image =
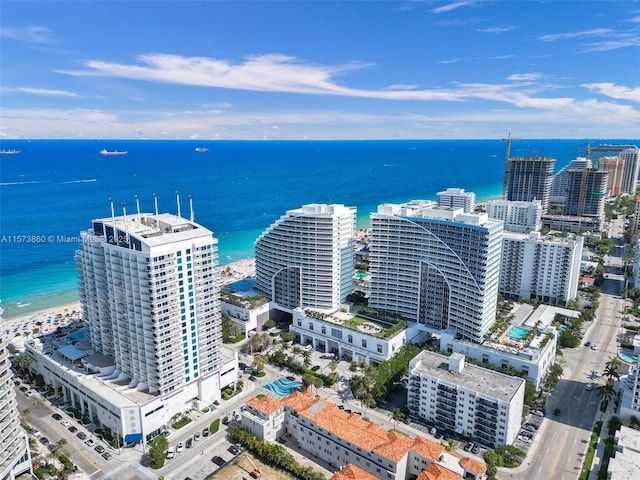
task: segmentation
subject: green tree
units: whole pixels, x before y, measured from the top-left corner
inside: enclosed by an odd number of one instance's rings
[[[303,350],[302,349],[299,345],[295,345],[292,349],[292,359],[291,357],[292,362],[296,362],[297,364],[297,358],[302,355]]]
[[[598,389],[598,395],[604,400],[608,402],[616,395],[614,388],[614,383],[612,379],[608,379],[605,385],[601,385]]]
[[[165,435],[158,435],[148,443],[148,451],[147,453],[151,460],[150,467],[156,469],[161,468],[164,464],[165,458],[169,443]]]
[[[48,458],[52,461],[56,459],[63,451],[63,447],[67,444],[67,440],[64,438],[60,438],[56,443],[50,444],[53,446],[49,449],[49,453]]]
[[[452,439],[449,439],[446,444],[445,446],[445,450],[449,452],[455,452],[457,449],[458,445],[456,441]]]
[[[394,429],[396,429],[398,420],[399,421],[403,421],[405,418],[405,414],[397,407],[395,407],[389,415],[390,419],[393,420],[394,424]]]
[[[302,353],[302,355],[303,363],[304,367],[309,368],[312,362],[311,361],[311,352],[306,350],[305,349]]]
[[[567,329],[562,332],[559,336],[559,344],[563,347],[574,348],[580,345],[581,342],[578,336],[574,334],[571,330]]]
[[[324,382],[322,378],[317,376],[315,376],[313,384],[316,389],[316,393],[318,390],[318,389],[323,387],[324,386]]]
[[[309,389],[309,387],[314,385],[315,379],[316,377],[311,374],[307,373],[303,375],[302,375],[301,379],[302,383],[302,387],[303,391],[305,391]]]

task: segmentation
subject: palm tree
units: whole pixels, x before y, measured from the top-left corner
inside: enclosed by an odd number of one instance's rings
[[[458,445],[456,441],[452,439],[449,439],[444,449],[450,452],[457,450]]]
[[[598,395],[604,400],[608,402],[614,397],[616,393],[613,387],[614,385],[613,380],[609,379],[605,385],[598,387]]]
[[[338,362],[335,358],[331,360],[328,366],[332,373],[334,373],[337,369],[338,365]]]
[[[612,381],[614,377],[616,380],[620,380],[620,374],[617,372],[616,367],[611,365],[607,364],[603,373],[604,374],[602,375]]]
[[[58,442],[54,443],[52,447],[50,449],[49,455],[49,459],[53,461],[54,460],[62,453],[63,446],[67,444],[67,440],[65,438],[61,438]]]
[[[405,417],[405,414],[400,410],[401,409],[397,407],[393,409],[393,410],[389,415],[389,416],[394,423],[394,429],[395,431],[397,425],[397,421],[403,421]]]
[[[303,351],[301,347],[299,345],[295,345],[292,349],[292,361],[295,361],[301,355]]]
[[[306,391],[310,386],[314,385],[314,382],[316,377],[314,375],[308,374],[304,374],[301,379],[302,381],[302,387],[303,391]]]
[[[307,369],[311,364],[311,352],[304,350],[302,353],[303,364]]]

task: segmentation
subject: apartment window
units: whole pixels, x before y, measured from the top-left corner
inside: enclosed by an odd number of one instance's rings
[[[314,325],[313,323],[309,323],[309,329],[310,331],[314,331]]]
[[[382,353],[383,349],[381,344],[377,344],[377,351],[378,353]]]
[[[366,339],[362,339],[361,342],[362,347],[365,348],[367,347],[367,341]]]
[[[353,342],[353,337],[350,333],[347,338],[348,343],[352,344]]]
[[[326,327],[324,326],[321,327],[321,332],[322,334],[326,334]]]

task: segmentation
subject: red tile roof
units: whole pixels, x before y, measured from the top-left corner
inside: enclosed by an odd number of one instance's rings
[[[431,463],[425,470],[423,470],[417,478],[417,480],[461,480],[462,476],[446,468],[435,463]]]
[[[334,474],[329,480],[378,480],[378,477],[375,476],[352,464],[347,464],[341,471]]]
[[[255,397],[246,402],[246,405],[266,415],[270,415],[275,412],[280,408],[283,407],[283,402],[277,398],[266,395],[262,397]]]
[[[419,436],[416,436],[413,441],[413,445],[411,447],[411,451],[431,461],[432,462],[436,460],[444,450],[444,446]]]
[[[460,465],[466,470],[478,474],[487,472],[487,466],[483,461],[469,457],[465,457],[460,460]]]

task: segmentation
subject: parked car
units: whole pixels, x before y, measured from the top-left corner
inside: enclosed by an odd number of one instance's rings
[[[227,416],[223,417],[222,422],[223,425],[227,425],[229,422],[229,418],[230,417]]]
[[[62,420],[62,416],[60,414],[56,413],[54,413],[53,415],[52,413],[52,418],[57,421],[58,421]]]
[[[463,450],[469,452],[467,451],[471,451],[474,446],[475,446],[474,443],[470,442],[464,446]]]
[[[104,452],[102,455],[102,456],[105,460],[109,460],[113,457],[112,456],[109,452]]]
[[[84,432],[80,431],[75,435],[81,440],[85,440],[86,438],[86,434]]]
[[[317,371],[320,370],[321,367],[319,365],[315,365],[311,367],[312,372],[313,371]]]
[[[212,462],[219,466],[221,466],[225,463],[224,459],[219,456],[215,456],[212,458]]]
[[[96,443],[91,439],[87,439],[86,441],[85,439],[85,444],[90,447],[94,447],[92,446]]]
[[[592,346],[591,345],[591,343],[592,342],[589,341],[585,342],[585,346],[588,347]]]
[[[196,432],[194,435],[194,441],[198,442],[200,439],[200,432]]]
[[[234,455],[236,455],[238,454],[240,450],[234,445],[231,445],[228,449],[228,451]]]
[[[65,427],[66,428],[70,426],[71,425],[69,421],[65,420],[63,420],[62,422],[61,420],[61,425]]]
[[[544,417],[544,412],[543,412],[539,410],[534,410],[530,412],[532,413],[530,414],[540,417]]]
[[[432,427],[429,431],[429,432],[431,435],[435,435],[437,433],[437,429],[434,427]]]
[[[291,376],[287,376],[286,378],[291,381],[295,381],[295,377],[290,375]]]
[[[209,436],[209,434],[210,432],[208,427],[205,427],[202,432],[202,436],[205,437]]]
[[[183,452],[184,446],[183,442],[179,442],[176,447],[176,453],[180,454],[181,453]]]
[[[72,433],[76,433],[78,429],[74,426],[72,425],[68,427],[68,431]]]
[[[175,451],[173,447],[170,447],[167,451],[166,455],[166,459],[170,459],[174,458],[175,454]]]
[[[104,453],[105,449],[102,445],[98,445],[94,448],[96,452],[100,454]]]
[[[471,451],[474,454],[478,454],[479,452],[479,447],[478,445],[474,445]]]
[[[589,391],[593,390],[593,385],[590,383],[588,383],[585,388],[585,390]]]
[[[592,343],[590,348],[592,349],[590,350],[597,350],[597,343]]]
[[[25,391],[25,395],[28,397],[32,397],[33,395],[33,391],[29,390],[26,393]]]
[[[46,446],[47,445],[49,444],[49,439],[48,441],[47,437],[40,437],[39,440],[41,444]]]
[[[191,448],[192,446],[193,440],[190,438],[188,438],[185,443],[186,448]]]

